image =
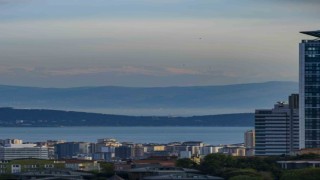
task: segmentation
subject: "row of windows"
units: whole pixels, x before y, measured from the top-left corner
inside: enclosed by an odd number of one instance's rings
[[[308,50],[310,51],[305,51],[305,54],[308,55],[316,54],[320,54],[320,51],[316,50]]]
[[[320,66],[320,63],[318,62],[316,63],[305,63],[305,69],[312,68],[316,68],[317,70]]]
[[[320,93],[305,93],[305,96],[312,97],[317,97],[318,96],[319,98],[320,94]]]
[[[320,77],[305,77],[305,82],[309,83],[310,82],[316,82],[314,83],[320,82]]]
[[[306,125],[305,128],[308,129],[320,129],[320,125]]]
[[[313,58],[320,57],[316,54],[306,54],[306,57],[311,58]]]
[[[318,130],[307,130],[309,129],[305,130],[306,135],[307,133],[310,134],[319,134],[320,136],[320,129]]]
[[[320,109],[318,108],[307,108],[309,109],[305,109],[305,113],[306,115],[309,114],[307,115],[315,114],[319,114],[320,116]]]
[[[314,74],[316,73],[312,71],[308,71],[309,74],[308,75],[306,71],[305,79],[307,79],[314,78],[312,79],[320,78],[320,73],[316,74]]]
[[[320,43],[317,41],[308,41],[308,44],[305,45],[305,49],[308,50],[309,49],[318,48],[320,45]]]
[[[320,102],[320,97],[306,97],[305,100],[305,102],[314,102],[312,101],[316,102]]]
[[[305,144],[306,148],[320,148],[320,141],[306,141]]]
[[[305,100],[305,104],[320,104],[320,99],[318,98],[306,98]]]
[[[309,55],[305,57],[305,62],[308,63],[315,63],[320,61],[320,56],[318,55]]]
[[[310,114],[306,115],[305,114],[305,118],[311,118],[309,119],[313,118],[316,119],[320,119],[320,115],[314,114],[308,115]]]
[[[315,64],[308,64],[308,67],[306,64],[305,69],[305,74],[315,73],[319,73],[320,69],[320,66],[316,65],[319,63]]]
[[[311,51],[318,50],[318,48],[316,47],[309,47],[307,48],[306,49],[306,50]]]
[[[320,86],[320,82],[305,82],[305,86]]]
[[[305,124],[307,126],[320,126],[320,125],[319,121],[315,120],[308,120],[310,121],[306,121]]]

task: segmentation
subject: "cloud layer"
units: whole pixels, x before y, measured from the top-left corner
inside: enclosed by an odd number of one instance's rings
[[[16,0],[10,1],[0,0],[0,84],[14,84],[42,86],[57,86],[106,85],[141,86],[198,85],[256,82],[275,80],[284,80],[297,81],[298,71],[298,42],[307,36],[299,35],[300,30],[308,30],[319,29],[318,24],[320,3],[316,1],[281,1],[225,0],[205,0],[201,1],[189,0],[152,1],[144,0],[112,0],[108,1],[96,0],[89,1],[83,0]]]

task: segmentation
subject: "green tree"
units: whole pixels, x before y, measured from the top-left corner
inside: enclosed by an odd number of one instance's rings
[[[262,179],[264,178],[255,176],[243,175],[238,175],[240,176],[235,176],[230,178],[229,180],[264,180]]]
[[[105,162],[101,162],[100,165],[101,169],[101,173],[113,175],[114,173],[114,165],[111,163]]]
[[[285,170],[281,176],[280,180],[299,180],[303,179],[308,180],[319,180],[320,178],[320,168],[305,168],[307,169],[290,170],[286,171]]]
[[[228,168],[234,167],[235,162],[233,157],[228,155],[220,154],[210,154],[206,156],[203,161],[200,165],[200,170],[205,173],[215,175],[222,175],[223,172]]]
[[[197,168],[197,164],[195,162],[188,158],[182,158],[184,159],[179,159],[176,161],[176,165],[177,167],[190,168]]]

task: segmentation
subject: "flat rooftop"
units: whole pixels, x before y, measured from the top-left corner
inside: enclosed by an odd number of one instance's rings
[[[312,36],[320,38],[320,30],[315,30],[317,31],[304,31],[300,32],[300,33]]]

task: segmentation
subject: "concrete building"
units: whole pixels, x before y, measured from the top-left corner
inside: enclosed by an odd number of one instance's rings
[[[125,146],[116,147],[115,150],[115,156],[116,158],[125,159],[129,159],[133,158],[134,154],[134,150],[133,145],[123,145]]]
[[[56,162],[53,160],[33,159],[19,159],[15,160],[4,160],[0,161],[0,174],[11,174],[27,172],[34,172],[39,171],[42,169],[63,169],[65,168],[65,164],[60,162]]]
[[[191,158],[192,156],[192,155],[191,151],[181,151],[179,157],[181,159],[187,158]]]
[[[129,180],[142,180],[147,177],[154,176],[171,175],[171,174],[183,176],[184,175],[187,173],[199,173],[199,171],[191,169],[180,168],[176,167],[165,167],[159,166],[161,167],[151,167],[135,168],[127,171],[128,173]]]
[[[292,94],[289,98],[289,103],[279,102],[275,105],[273,109],[263,109],[255,111],[255,155],[258,156],[281,155],[285,154],[287,155],[299,149],[299,115],[298,100],[299,96],[296,94]]]
[[[255,130],[249,130],[244,133],[244,145],[246,149],[246,156],[252,156],[254,155],[255,141]]]
[[[306,32],[301,32],[301,33],[315,37],[317,39],[309,40],[302,40],[299,47],[300,48],[299,65],[299,84],[300,106],[300,149],[307,148],[320,148],[320,31],[308,31]]]
[[[70,169],[77,171],[95,171],[100,172],[100,165],[97,161],[85,160],[77,160],[71,159],[73,160],[66,160],[65,163],[65,168]]]
[[[300,160],[284,161],[277,161],[278,165],[279,163],[281,167],[283,169],[289,170],[291,169],[295,169],[312,168],[310,167],[315,168],[319,168],[320,166],[320,160],[318,159],[314,159],[316,160]]]
[[[84,142],[65,142],[67,143],[63,143],[57,144],[55,146],[55,153],[58,159],[68,159],[74,157],[72,156],[76,156],[79,154],[89,154],[90,152],[90,143]]]
[[[187,173],[183,174],[173,174],[167,175],[153,176],[145,177],[143,180],[176,180],[223,180],[223,178],[215,176],[204,175],[198,174]]]
[[[220,153],[227,154],[225,155],[238,156],[242,156],[240,157],[246,156],[246,148],[242,146],[224,146],[221,150],[220,148]]]
[[[200,155],[201,153],[200,149],[204,146],[204,143],[201,141],[186,141],[188,142],[183,142],[184,147],[185,146],[188,146],[188,150],[191,151],[192,155]]]
[[[7,160],[22,159],[26,158],[45,159],[49,159],[48,154],[48,148],[46,147],[40,147],[35,145],[37,144],[7,144],[4,146],[0,147],[0,160]]]
[[[223,147],[221,146],[203,146],[205,147],[201,147],[201,155],[205,156],[209,154],[215,153],[219,153],[220,151]]]
[[[22,140],[18,139],[1,139],[0,141],[0,145],[5,146],[3,145],[10,144],[21,144],[24,142]]]

